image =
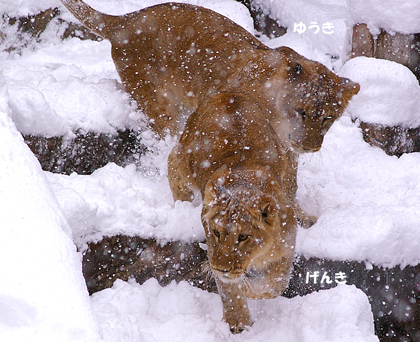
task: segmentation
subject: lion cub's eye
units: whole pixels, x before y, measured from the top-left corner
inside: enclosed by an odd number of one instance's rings
[[[330,115],[331,116],[328,116],[324,118],[323,117],[322,124],[323,125],[327,123],[334,118]]]
[[[240,235],[239,233],[238,241],[241,242],[247,240],[249,236],[243,233],[241,233]]]
[[[301,64],[297,63],[296,64],[294,70],[295,73],[299,75],[301,72],[303,68]]]
[[[300,109],[296,110],[297,117],[298,116],[300,116],[302,119],[304,121],[306,117],[306,113],[305,110],[301,109]]]
[[[215,229],[213,229],[213,233],[215,237],[220,238],[220,232]]]

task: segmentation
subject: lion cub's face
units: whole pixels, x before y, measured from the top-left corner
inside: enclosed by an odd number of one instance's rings
[[[226,282],[236,282],[241,280],[247,273],[264,268],[264,264],[269,261],[270,257],[268,252],[273,250],[273,246],[278,243],[276,230],[287,230],[286,223],[294,215],[290,208],[281,209],[278,203],[272,196],[264,194],[248,187],[241,187],[232,191],[228,190],[216,185],[209,185],[206,190],[206,197],[204,201],[202,219],[206,234],[208,250],[208,257],[211,269],[220,280]],[[272,259],[278,255],[271,255]]]
[[[307,59],[288,48],[282,47],[277,50],[284,53],[285,63],[283,67],[278,70],[275,77],[286,80],[283,86],[284,92],[277,100],[277,106],[282,108],[289,122],[288,137],[284,137],[296,152],[314,152],[320,149],[324,136],[335,120],[341,116],[352,97],[357,94],[360,88],[359,84],[338,76],[319,63]]]

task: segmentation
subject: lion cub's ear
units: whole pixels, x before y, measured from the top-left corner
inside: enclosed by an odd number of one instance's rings
[[[298,62],[293,60],[287,60],[287,67],[286,67],[288,79],[291,82],[295,81],[299,81],[299,79],[303,79],[304,75],[303,76],[304,71],[304,67]]]
[[[219,211],[218,206],[221,200],[226,200],[230,195],[229,191],[221,185],[216,182],[210,181],[206,184],[205,193],[203,200],[203,206],[201,216],[202,221],[203,225],[206,230],[208,229],[208,221],[212,219]]]
[[[258,221],[268,224],[272,224],[275,220],[275,216],[277,213],[277,204],[274,198],[268,195],[260,196],[259,203],[253,205],[250,210],[250,214]]]
[[[222,185],[218,183],[213,181],[209,181],[206,186],[205,191],[205,195],[203,201],[203,205],[206,206],[212,206],[219,202],[220,200],[224,200],[228,198],[230,195],[229,191]]]

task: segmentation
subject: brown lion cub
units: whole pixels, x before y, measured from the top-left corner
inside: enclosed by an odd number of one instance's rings
[[[185,200],[192,201],[197,194],[201,194],[203,200],[202,221],[206,234],[209,264],[216,280],[223,304],[223,319],[230,325],[232,332],[239,333],[252,323],[247,304],[247,298],[255,299],[272,298],[281,294],[287,286],[293,259],[297,225],[293,210],[294,198],[288,198],[283,184],[290,171],[289,159],[283,146],[257,103],[248,96],[235,93],[222,93],[204,101],[190,117],[177,145],[170,154],[168,164],[169,180],[175,200]]]
[[[313,152],[320,148],[325,134],[334,121],[341,115],[348,102],[359,91],[359,85],[334,74],[321,64],[307,59],[286,47],[271,50],[243,28],[222,15],[204,8],[187,4],[169,3],[154,6],[121,16],[112,16],[98,12],[80,0],[62,0],[63,4],[90,30],[110,41],[112,46],[112,57],[123,84],[149,118],[151,125],[161,136],[168,132],[174,135],[180,134],[189,115],[207,98],[220,92],[246,93],[260,106],[281,140],[287,147],[299,152]]]

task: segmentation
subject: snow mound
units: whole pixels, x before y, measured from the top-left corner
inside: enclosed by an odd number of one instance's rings
[[[364,142],[360,129],[347,117],[342,117],[330,129],[319,152],[300,156],[298,172],[298,197],[303,207],[313,214],[319,217],[318,222],[308,230],[299,230],[297,240],[297,252],[308,257],[312,256],[334,260],[346,260],[367,261],[384,266],[407,265],[417,265],[420,261],[420,254],[417,243],[420,232],[420,153],[406,154],[399,158],[386,155],[381,149],[373,147]]]
[[[373,34],[379,34],[381,28],[389,32],[394,32],[396,31],[405,34],[420,33],[420,1],[416,0],[406,1],[384,0],[348,0],[349,20],[351,24],[365,23]]]
[[[71,232],[60,210],[38,162],[25,143],[8,116],[0,111],[0,201],[1,205],[0,226],[0,254],[2,278],[0,285],[0,341],[100,341],[100,330],[93,313],[82,273],[80,260],[70,236]]]
[[[341,76],[346,77],[360,84],[361,88],[360,92],[351,100],[348,110],[354,118],[358,118],[364,122],[391,126],[400,125],[404,127],[416,127],[420,126],[420,86],[414,74],[406,67],[398,63],[386,60],[364,57],[358,57],[350,60],[343,66],[340,72]]]
[[[48,9],[57,7],[60,3],[56,0],[29,0],[31,1],[25,0],[0,0],[0,13],[3,14],[5,13],[11,16],[24,16],[36,14],[40,12]]]
[[[132,103],[128,94],[123,91],[117,81],[119,79],[110,55],[110,44],[106,42],[80,41],[76,38],[54,44],[45,44],[43,48],[32,51],[25,50],[22,55],[2,61],[4,67],[0,73],[0,81],[6,92],[7,111],[11,116],[20,132],[27,135],[60,136],[64,135],[72,136],[72,132],[79,130],[87,132],[110,133],[130,127],[138,125],[139,115]],[[53,35],[54,31],[50,29],[45,36]]]
[[[117,280],[112,288],[104,290],[92,296],[92,302],[101,324],[106,342],[120,342],[123,335],[125,342],[143,341],[163,342],[170,341],[211,341],[215,342],[232,341],[305,341],[320,342],[328,341],[353,342],[357,341],[370,342],[379,341],[374,334],[370,305],[365,294],[353,286],[341,285],[333,289],[291,299],[281,297],[270,300],[250,301],[250,307],[255,323],[246,331],[239,335],[231,335],[228,325],[222,321],[222,303],[219,295],[205,292],[184,282],[178,284],[174,282],[162,288],[155,279],[150,279],[142,285]]]

